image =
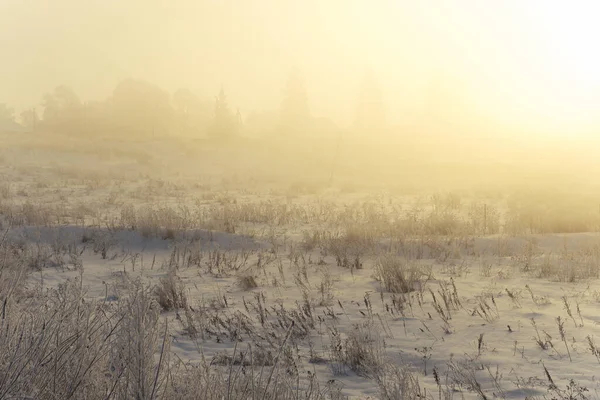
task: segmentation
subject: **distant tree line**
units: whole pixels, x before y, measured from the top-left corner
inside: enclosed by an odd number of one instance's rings
[[[44,95],[40,105],[21,112],[19,122],[30,131],[51,132],[69,135],[79,135],[139,137],[163,136],[168,134],[195,137],[205,137],[217,140],[230,140],[245,134],[251,134],[284,138],[293,137],[303,137],[308,134],[318,134],[336,129],[335,125],[326,118],[316,118],[311,114],[308,95],[304,81],[299,73],[293,72],[284,86],[281,104],[278,110],[251,113],[244,121],[238,108],[231,105],[223,87],[212,101],[200,97],[188,89],[182,88],[171,94],[155,85],[141,80],[127,79],[119,83],[107,99],[96,101],[82,101],[72,88],[65,85],[58,86],[51,92]],[[354,127],[358,132],[385,130],[385,112],[380,88],[370,74],[365,79],[360,89]],[[0,104],[0,121],[16,121],[14,110],[5,104]]]

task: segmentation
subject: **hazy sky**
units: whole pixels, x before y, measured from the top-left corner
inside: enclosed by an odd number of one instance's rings
[[[62,83],[72,86],[83,99],[105,98],[121,78],[132,77],[146,79],[171,91],[186,86],[202,96],[212,97],[223,83],[231,103],[247,111],[278,108],[286,77],[294,67],[303,73],[314,115],[329,116],[343,125],[351,120],[361,79],[366,69],[371,69],[382,84],[390,120],[397,122],[422,110],[434,82],[445,81],[449,91],[466,91],[476,111],[512,124],[582,126],[596,120],[600,106],[600,63],[595,41],[600,35],[595,19],[600,9],[592,2],[507,0],[499,1],[465,0],[170,0],[0,0],[0,102],[7,102],[20,109],[39,103],[43,93]]]

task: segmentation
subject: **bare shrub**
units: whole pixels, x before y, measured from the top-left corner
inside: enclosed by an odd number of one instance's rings
[[[102,259],[108,259],[108,253],[115,244],[115,240],[113,236],[110,232],[101,232],[93,232],[91,236],[92,246],[94,253],[101,255]],[[82,238],[82,242],[86,242],[83,240],[88,240],[91,238],[84,235]]]
[[[309,371],[306,376],[300,376],[295,372],[291,373],[284,365],[274,366],[261,365],[259,353],[255,348],[250,348],[225,359],[226,365],[216,367],[205,362],[197,364],[186,364],[179,362],[174,366],[172,376],[165,398],[175,398],[183,400],[220,400],[224,399],[235,400],[257,399],[272,400],[296,400],[300,398],[307,400],[342,400],[346,398],[340,394],[340,390],[331,384],[326,387],[321,386],[315,374]]]
[[[375,278],[380,281],[385,291],[396,293],[407,293],[422,287],[428,276],[425,272],[422,266],[414,263],[408,264],[404,259],[391,255],[382,256],[376,263],[375,268]]]
[[[154,293],[159,305],[161,306],[164,311],[169,311],[175,309],[186,309],[188,305],[187,296],[184,285],[176,274],[172,270],[168,274],[160,279],[158,284],[154,287]]]
[[[8,199],[11,197],[12,193],[12,189],[10,183],[6,182],[2,182],[1,184],[0,182],[0,199]]]
[[[530,192],[518,193],[511,196],[508,200],[508,209],[506,213],[505,231],[512,234],[537,233],[545,234],[550,233],[571,233],[592,231],[598,228],[600,220],[597,210],[597,200],[583,197],[575,197],[570,193],[546,193],[542,191],[536,193]]]
[[[485,393],[480,383],[477,378],[477,372],[472,364],[464,361],[460,362],[454,361],[450,361],[448,364],[448,373],[449,377],[454,384],[469,391],[477,394],[482,399],[486,400],[490,398]]]
[[[109,383],[104,379],[106,355],[115,338],[114,328],[119,324],[118,320],[113,320],[105,313],[97,312],[97,305],[92,302],[84,303],[79,281],[68,281],[57,289],[42,293],[41,291],[21,302],[4,309],[0,325],[0,367],[0,398],[38,398],[42,399],[59,398],[81,398],[98,399],[106,396],[102,394]]]
[[[120,304],[121,308],[118,313],[122,317],[122,322],[116,331],[117,340],[110,350],[109,362],[112,378],[115,382],[114,390],[117,398],[129,398],[149,400],[160,398],[165,388],[165,382],[168,375],[167,371],[169,347],[167,324],[161,333],[159,321],[159,308],[152,296],[152,292],[139,281],[132,282],[130,289],[130,296]],[[160,356],[157,360],[155,356],[158,350]]]
[[[368,251],[373,249],[376,244],[375,237],[376,232],[370,229],[354,226],[350,226],[342,233],[334,235],[329,235],[325,243],[325,250],[335,256],[337,265],[343,267],[353,269],[362,269],[362,264],[361,260]]]
[[[458,211],[461,207],[461,199],[459,193],[449,193],[443,194],[437,193],[431,196],[431,202],[435,210],[453,210]]]
[[[377,375],[384,363],[384,341],[378,330],[370,321],[365,323],[354,325],[344,343],[344,360],[351,370],[360,375],[372,377]]]
[[[302,234],[302,240],[300,245],[303,250],[308,252],[313,250],[318,247],[323,245],[327,241],[331,235],[331,233],[324,230],[315,229],[310,231],[304,230]]]
[[[451,211],[445,211],[439,212],[435,211],[430,213],[424,221],[423,229],[425,234],[430,235],[449,235],[459,233],[462,224],[457,215]]]
[[[493,205],[476,203],[472,203],[469,208],[468,213],[470,221],[470,229],[473,234],[496,234],[500,232],[500,214],[497,208]]]
[[[34,204],[28,201],[20,206],[19,213],[25,225],[34,226],[46,226],[50,225],[50,219],[54,213],[47,207],[42,206],[38,204]]]
[[[331,329],[329,333],[330,339],[331,364],[334,374],[338,375],[342,375],[346,367],[357,374],[368,377],[376,377],[384,364],[384,341],[378,329],[374,326],[372,321],[368,321],[363,323],[354,325],[344,340],[341,334],[335,327]]]
[[[380,371],[376,377],[379,388],[380,399],[385,400],[409,400],[421,398],[427,398],[426,394],[422,391],[417,377],[404,366],[399,366],[392,364],[386,364]]]
[[[133,205],[130,204],[125,206],[121,209],[120,222],[122,226],[127,229],[134,230],[136,229],[137,223],[136,213]]]
[[[333,289],[333,283],[334,285],[333,279],[329,271],[326,268],[322,273],[322,278],[320,283],[318,287],[318,291],[320,296],[319,306],[330,306],[333,302],[334,298]]]
[[[123,228],[138,230],[144,237],[151,237],[174,238],[176,232],[188,229],[192,226],[192,221],[198,218],[184,205],[176,207],[168,206],[143,206],[136,210],[131,205],[127,205],[121,210],[120,223]]]
[[[247,291],[258,287],[258,285],[255,278],[252,274],[244,274],[240,276],[239,276],[237,280],[237,284],[242,290]]]

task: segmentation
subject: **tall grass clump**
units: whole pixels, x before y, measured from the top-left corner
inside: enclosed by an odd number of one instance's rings
[[[160,279],[158,284],[154,287],[154,294],[158,303],[164,311],[170,311],[174,309],[186,309],[188,305],[187,295],[185,290],[185,286],[178,276],[173,271],[169,271],[165,276]]]
[[[151,290],[138,282],[130,283],[128,289],[129,294],[117,303],[98,302],[86,299],[80,279],[72,279],[60,284],[57,289],[21,288],[18,301],[12,301],[9,293],[2,290],[2,311],[0,315],[0,399],[30,398],[41,399],[135,399],[144,400],[157,399],[163,396],[168,369],[169,337],[167,330],[159,321],[159,306],[153,298]]]
[[[159,321],[160,311],[159,306],[152,295],[152,289],[145,286],[138,280],[131,284],[129,297],[121,303],[118,314],[121,322],[119,327],[116,331],[116,341],[109,354],[109,368],[118,398],[149,400],[161,398],[164,391],[168,372],[169,338],[166,321],[162,329]]]
[[[386,255],[379,258],[375,265],[375,277],[380,283],[385,291],[393,293],[407,293],[419,289],[425,282],[428,276],[423,267],[415,263],[407,263],[407,261],[399,257],[392,255]]]
[[[379,389],[379,398],[383,400],[409,400],[423,398],[427,398],[426,393],[421,388],[419,381],[415,375],[404,366],[399,366],[394,364],[388,363],[380,371],[376,378]]]

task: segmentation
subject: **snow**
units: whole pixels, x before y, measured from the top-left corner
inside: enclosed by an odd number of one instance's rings
[[[100,224],[110,216],[117,216],[124,205],[198,205],[200,210],[223,207],[222,196],[235,199],[236,204],[268,202],[275,204],[315,208],[327,201],[342,208],[360,207],[374,198],[368,194],[325,192],[315,195],[280,196],[269,191],[243,189],[238,191],[214,189],[216,196],[200,198],[201,189],[180,177],[173,179],[173,189],[163,189],[140,200],[135,197],[152,184],[134,176],[117,181],[109,174],[128,164],[121,158],[103,163],[114,167],[103,174],[107,184],[86,185],[86,176],[65,179],[64,166],[84,164],[79,155],[70,153],[70,159],[60,158],[60,163],[48,171],[41,166],[52,164],[29,157],[19,158],[20,166],[6,163],[1,172],[10,185],[11,198],[2,200],[15,206],[29,201],[41,207],[52,205],[63,207],[67,216],[77,204],[90,204],[94,212],[79,224],[67,221],[49,226],[18,226],[9,230],[10,240],[27,243],[49,256],[57,245],[78,249],[80,267],[66,259],[31,273],[30,285],[56,286],[66,279],[81,276],[89,298],[104,301],[117,300],[124,280],[139,277],[154,284],[174,269],[185,286],[190,307],[200,310],[212,301],[226,303],[218,312],[225,318],[241,313],[260,331],[258,317],[249,304],[262,297],[272,316],[278,306],[292,310],[304,303],[307,292],[318,324],[298,344],[304,371],[314,371],[323,383],[334,381],[349,398],[377,398],[379,389],[375,380],[342,367],[341,374],[335,367],[330,346],[333,327],[346,338],[358,323],[382,336],[384,363],[408,366],[434,399],[438,392],[434,370],[457,398],[474,399],[480,397],[468,387],[450,383],[474,375],[488,398],[520,399],[547,394],[549,383],[543,368],[547,369],[556,384],[563,390],[571,378],[596,397],[600,388],[597,373],[600,359],[590,351],[589,337],[600,345],[600,290],[598,284],[600,265],[600,234],[596,232],[537,235],[482,235],[464,238],[428,237],[422,258],[405,261],[429,272],[425,287],[408,294],[403,314],[392,306],[394,294],[384,292],[375,277],[376,263],[389,242],[381,238],[377,252],[362,253],[362,269],[338,267],[335,256],[319,247],[303,249],[303,232],[335,228],[297,220],[292,222],[240,223],[234,234],[202,227],[176,230],[173,237],[147,237],[142,232]],[[185,333],[180,310],[165,313],[175,327],[171,349],[183,360],[195,361],[232,351],[236,342],[222,335],[217,341],[214,335],[193,339]],[[209,272],[207,256],[216,251],[247,258],[236,271]],[[452,293],[455,284],[458,304],[442,307],[450,316],[445,323],[433,300],[441,303],[444,294]],[[414,197],[384,194],[382,204],[416,201]],[[251,273],[259,286],[248,289],[240,287],[239,277]],[[320,287],[329,278],[331,298],[320,302]],[[204,259],[195,265],[185,259],[194,252],[203,254]],[[565,341],[560,338],[556,317],[564,321]],[[108,249],[105,255],[93,245],[104,241]],[[19,157],[6,150],[4,156],[15,162]],[[325,361],[310,363],[311,352]],[[115,189],[116,201],[104,204]],[[45,182],[48,186],[33,186],[33,182]],[[569,278],[570,269],[575,275],[572,283]],[[451,366],[462,366],[453,372]]]
[[[595,314],[600,300],[600,292],[594,289],[593,279],[575,283],[554,282],[530,276],[520,271],[510,258],[496,255],[491,249],[498,238],[478,238],[476,247],[482,250],[477,257],[463,257],[465,267],[460,272],[434,260],[420,260],[431,267],[433,278],[426,286],[436,292],[440,283],[453,278],[463,307],[452,312],[449,333],[445,332],[443,323],[431,304],[432,299],[429,293],[424,294],[425,302],[422,309],[414,304],[412,313],[404,317],[386,312],[384,304],[390,304],[390,294],[384,294],[382,304],[378,285],[373,278],[373,265],[367,265],[351,274],[348,270],[334,265],[334,260],[326,258],[327,265],[310,265],[308,272],[311,283],[317,288],[322,271],[327,270],[334,278],[332,291],[335,302],[332,306],[338,316],[335,326],[343,333],[347,333],[353,324],[367,321],[368,310],[363,302],[365,294],[370,296],[374,313],[382,318],[378,328],[385,333],[385,357],[388,362],[409,365],[419,374],[421,383],[433,394],[438,390],[432,375],[434,367],[444,372],[448,361],[465,362],[475,370],[484,392],[499,395],[486,368],[501,374],[500,385],[504,398],[521,399],[527,396],[545,394],[547,386],[542,366],[548,369],[557,383],[573,378],[581,385],[595,391],[598,387],[596,372],[599,361],[589,350],[587,336],[600,338],[600,318]],[[166,273],[165,267],[176,244],[169,241],[143,238],[132,232],[117,232],[115,236],[120,248],[107,261],[86,251],[83,261],[83,281],[90,298],[104,299],[106,288],[119,283],[124,273],[131,277],[140,275],[154,281]],[[237,285],[235,277],[212,277],[192,267],[177,272],[188,288],[188,295],[198,304],[205,298],[226,296],[229,314],[237,310],[244,312],[243,299],[252,299],[253,293],[263,293],[267,304],[292,304],[302,300],[302,293],[291,277],[292,265],[287,265],[287,282],[274,287],[263,280],[254,291],[243,291]],[[372,380],[348,371],[336,376],[327,364],[318,364],[314,368],[324,382],[335,379],[349,397],[376,396],[377,387]],[[211,357],[223,351],[232,351],[233,341],[219,343],[209,340],[197,343],[180,332],[175,337],[171,348],[184,360],[197,360],[200,356],[199,345],[205,357]],[[566,244],[574,251],[600,245],[600,234],[574,234],[570,235],[550,235],[537,238],[539,248],[550,251]],[[53,234],[74,240],[82,236],[82,229],[67,227],[36,230],[26,229],[20,234],[27,240],[50,243]],[[55,285],[67,278],[77,276],[79,272],[49,268],[31,276],[34,281],[43,279],[44,285]],[[235,235],[220,234],[214,246],[231,251],[243,249],[246,242]],[[317,351],[325,359],[329,358],[329,338],[325,328],[319,328],[312,334]],[[487,299],[489,304],[492,295],[497,306],[493,320],[487,321],[472,312],[480,303],[480,299]],[[559,316],[564,320],[567,333],[567,344],[574,362],[569,362],[565,346],[560,340],[555,319]],[[554,347],[544,350],[536,344],[532,318],[543,338],[548,331]],[[130,260],[124,262],[121,248],[141,256],[137,269]],[[487,258],[493,264],[487,277],[478,268],[480,258]],[[565,295],[573,307],[573,320],[566,313],[562,300]],[[519,249],[527,239],[515,238],[509,241]],[[505,289],[518,294],[518,301],[511,300]],[[476,341],[483,333],[483,345],[480,352]],[[526,290],[527,285],[538,300],[537,305]],[[429,356],[426,376],[423,355]],[[464,393],[465,398],[478,398],[474,394]],[[314,312],[320,312],[327,308],[317,306]],[[580,314],[575,311],[575,303],[580,305]],[[149,263],[156,257],[155,266]],[[313,368],[307,361],[305,368]],[[424,354],[417,350],[427,348]]]

